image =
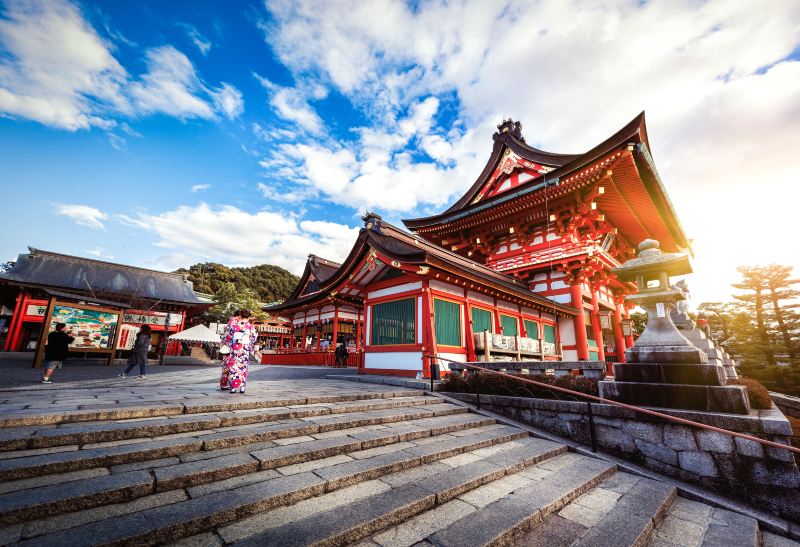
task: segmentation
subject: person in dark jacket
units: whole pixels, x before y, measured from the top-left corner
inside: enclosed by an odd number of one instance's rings
[[[141,328],[135,339],[134,346],[131,351],[131,354],[128,360],[128,365],[125,371],[118,376],[125,379],[134,366],[138,364],[140,373],[139,376],[140,379],[146,379],[146,371],[147,357],[151,341],[151,326],[144,324]]]
[[[50,379],[55,368],[60,367],[62,363],[67,356],[69,350],[68,346],[76,339],[66,332],[66,323],[57,323],[54,331],[49,334],[47,340],[43,365],[46,369],[42,381],[43,385],[53,383]]]

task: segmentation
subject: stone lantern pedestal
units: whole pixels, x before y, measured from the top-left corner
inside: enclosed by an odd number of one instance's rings
[[[738,414],[749,414],[750,408],[745,386],[725,386],[727,378],[724,368],[716,363],[710,363],[706,352],[696,347],[677,329],[670,316],[670,309],[685,296],[681,289],[670,287],[669,276],[692,273],[687,253],[662,253],[656,240],[646,240],[639,245],[639,255],[613,271],[622,281],[636,281],[638,293],[627,297],[628,301],[641,306],[648,313],[648,321],[644,331],[633,346],[625,351],[627,363],[614,365],[615,381],[599,382],[600,397],[634,405]]]

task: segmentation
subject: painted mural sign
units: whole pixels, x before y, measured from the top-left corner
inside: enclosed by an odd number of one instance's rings
[[[119,320],[119,313],[87,309],[59,304],[55,306],[50,324],[50,331],[55,330],[56,323],[65,323],[67,327],[67,332],[76,339],[69,346],[77,350],[84,349],[112,349],[114,344],[114,338]]]
[[[123,321],[124,323],[141,325],[146,324],[152,326],[157,326],[164,327],[167,322],[168,317],[170,326],[175,326],[181,323],[181,314],[172,314],[165,312],[157,312],[141,310],[128,310],[124,312]]]

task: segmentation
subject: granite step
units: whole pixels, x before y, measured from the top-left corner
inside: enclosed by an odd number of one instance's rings
[[[103,467],[178,456],[187,453],[220,449],[272,440],[364,426],[404,422],[414,419],[466,414],[465,408],[445,403],[441,404],[425,405],[424,409],[418,407],[398,408],[344,414],[331,417],[326,416],[229,427],[197,432],[192,436],[180,436],[158,440],[141,440],[131,443],[123,442],[113,446],[96,447],[64,452],[0,460],[0,481],[22,479],[42,474],[74,471],[96,467]]]
[[[694,501],[678,497],[666,513],[663,519],[655,528],[647,545],[654,547],[662,547],[677,544],[688,547],[726,547],[731,545],[756,547],[761,545],[761,537],[758,522],[751,517]],[[788,546],[792,540],[782,538]]]
[[[523,468],[565,453],[567,447],[549,441],[528,437],[521,442],[519,447],[497,453],[482,461],[471,462],[427,476],[424,481],[402,484],[371,496],[367,496],[346,504],[334,506],[282,525],[270,526],[276,520],[273,515],[266,514],[220,529],[219,534],[225,542],[243,546],[254,545],[343,545],[357,541],[389,526],[396,525],[424,511],[428,511],[437,506],[444,506],[459,495],[516,472]],[[325,506],[324,500],[319,500],[321,508]]]
[[[513,545],[517,547],[546,544],[550,547],[603,547],[640,547],[647,544],[653,530],[661,521],[676,497],[676,489],[670,485],[649,479],[619,472],[604,481],[595,488],[575,499],[557,513],[548,517],[539,525],[533,528]]]
[[[524,431],[508,426],[502,426],[482,430],[478,428],[474,435],[467,435],[407,446],[402,449],[389,445],[379,448],[391,448],[391,452],[374,455],[351,451],[351,461],[310,470],[283,470],[291,474],[220,491],[203,492],[198,497],[166,506],[161,506],[135,513],[83,525],[59,533],[33,538],[20,545],[86,545],[86,538],[102,538],[101,544],[129,544],[144,545],[173,540],[236,521],[244,517],[378,477],[420,466],[425,462],[431,462],[487,446],[528,438]],[[524,464],[526,457],[533,461],[563,452],[564,448],[556,443],[538,441],[537,449],[525,444],[516,451],[516,458],[509,456],[504,462],[505,467],[512,469]],[[451,473],[450,483],[443,477],[438,487],[443,495],[459,492],[460,480],[474,484],[498,475],[500,466],[474,465],[474,473],[484,472],[487,477],[465,476]],[[436,494],[430,494],[435,503]]]
[[[166,435],[170,434],[283,420],[328,415],[339,415],[356,412],[365,412],[428,405],[442,409],[441,400],[435,397],[424,396],[420,397],[400,397],[384,399],[288,406],[242,411],[227,410],[223,412],[166,416],[145,420],[140,419],[115,421],[89,422],[42,428],[30,427],[9,428],[0,430],[0,451],[42,448],[65,445],[93,443]]]
[[[554,473],[533,484],[519,489],[473,514],[467,515],[428,537],[428,542],[439,547],[460,546],[508,545],[525,534],[529,529],[563,507],[575,498],[593,488],[616,471],[616,465],[604,461],[593,459],[585,459],[562,467],[558,473]]]
[[[396,390],[392,391],[347,393],[318,396],[284,398],[278,397],[231,397],[226,394],[215,394],[202,401],[188,401],[184,403],[149,403],[117,405],[85,405],[82,409],[15,408],[7,410],[0,419],[0,428],[58,424],[93,421],[131,419],[189,414],[259,409],[297,405],[306,405],[395,398],[400,397],[420,397],[419,390]]]

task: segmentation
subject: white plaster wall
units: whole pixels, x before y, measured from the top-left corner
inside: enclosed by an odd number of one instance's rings
[[[534,292],[542,292],[547,291],[548,287],[547,283],[537,283],[532,290]]]
[[[292,320],[294,325],[305,323],[303,322],[305,321],[303,317],[302,316],[301,318]]]
[[[534,281],[539,281],[546,280],[548,276],[547,273],[538,273],[534,275],[533,280]]]
[[[522,309],[522,313],[529,316],[538,317],[540,315],[538,311],[528,308],[523,307]]]
[[[403,284],[378,290],[368,293],[368,299],[377,298],[414,290],[422,289],[422,281]]]
[[[340,311],[339,313],[339,317],[345,319],[351,319],[355,320],[359,318],[357,313],[344,312]]]
[[[562,359],[565,361],[577,361],[578,357],[577,350],[564,350]]]
[[[335,312],[331,311],[332,312],[328,312],[320,314],[320,319],[327,319],[335,317]]]
[[[517,305],[510,303],[498,300],[497,304],[498,308],[499,308],[511,311],[518,312],[519,308]]]
[[[313,313],[315,314],[308,314],[307,317],[307,321],[314,321],[319,319],[319,314],[317,313]]]
[[[493,298],[482,294],[471,291],[468,291],[468,296],[469,300],[489,305],[489,306],[493,306],[494,302]]]
[[[568,288],[568,286],[565,282],[560,280],[557,280],[552,282],[552,288],[555,289],[564,288]]]
[[[372,306],[368,306],[367,309],[365,325],[366,326],[365,341],[365,345],[368,346],[371,344],[371,316]]]
[[[566,346],[575,345],[576,342],[573,318],[559,318],[558,324],[561,344]]]
[[[379,369],[391,369],[417,371],[422,371],[422,352],[405,352],[365,353],[365,367]]]
[[[431,288],[439,291],[463,297],[464,293],[464,289],[459,287],[436,280],[431,280],[430,283]]]
[[[556,319],[557,318],[553,315],[548,313],[542,313],[541,316],[544,319],[555,321]]]
[[[322,313],[329,312],[333,312],[335,309],[335,307],[331,305],[327,306],[324,306],[321,310]]]

